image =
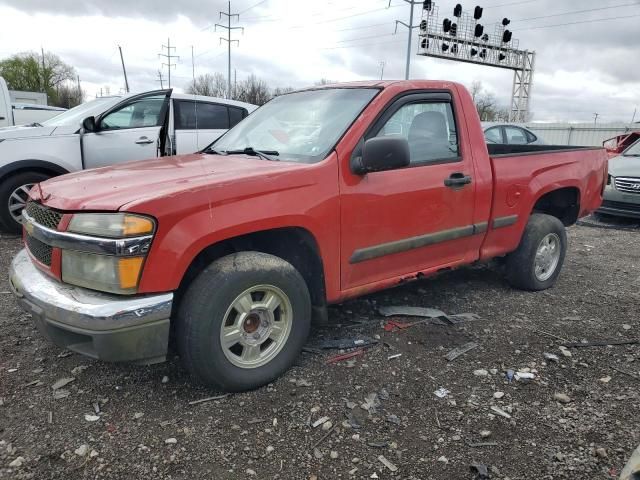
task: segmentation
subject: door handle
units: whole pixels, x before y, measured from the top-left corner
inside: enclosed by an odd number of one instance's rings
[[[444,185],[451,188],[461,187],[468,184],[472,183],[472,177],[459,172],[457,172],[452,174],[444,180]]]
[[[154,141],[150,139],[149,139],[145,136],[141,137],[134,143],[141,145],[144,145],[154,143]]]

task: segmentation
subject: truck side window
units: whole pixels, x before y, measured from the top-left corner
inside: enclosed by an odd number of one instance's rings
[[[180,130],[211,129],[229,129],[229,114],[226,106],[210,103],[200,102],[196,102],[192,100],[180,100],[174,102],[175,118],[175,129]]]
[[[161,121],[160,114],[165,99],[165,95],[157,95],[138,99],[121,107],[102,118],[100,126],[102,130],[119,129],[124,129],[156,126],[160,126]]]
[[[505,135],[507,138],[507,144],[516,144],[523,145],[528,143],[525,131],[519,128],[515,127],[510,127],[506,126],[505,129]]]
[[[423,103],[412,103],[402,106],[383,126],[376,136],[397,135],[405,136],[409,143],[411,164],[435,163],[439,161],[447,161],[458,157],[457,134],[451,104],[447,102],[427,102]]]

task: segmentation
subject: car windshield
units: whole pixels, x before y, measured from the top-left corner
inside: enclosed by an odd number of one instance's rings
[[[640,156],[640,140],[638,140],[632,145],[623,152],[623,156]]]
[[[376,88],[329,88],[297,92],[276,97],[246,118],[205,150],[213,153],[240,152],[264,152],[280,160],[311,163],[323,160],[346,130],[378,92]]]
[[[77,106],[45,121],[41,122],[43,126],[53,127],[66,126],[80,126],[81,122],[87,117],[92,116],[97,116],[111,106],[122,99],[119,97],[100,97]]]

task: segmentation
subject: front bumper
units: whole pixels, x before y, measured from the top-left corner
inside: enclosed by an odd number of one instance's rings
[[[599,213],[617,216],[633,218],[640,218],[640,194],[631,194],[618,191],[608,186],[605,190],[601,207],[596,211]]]
[[[160,362],[166,360],[173,297],[173,293],[146,296],[128,297],[98,292],[61,283],[40,272],[33,264],[26,251],[22,250],[12,261],[10,273],[10,284],[22,307],[32,314],[38,330],[55,344],[96,359],[108,361],[126,361],[147,364]]]

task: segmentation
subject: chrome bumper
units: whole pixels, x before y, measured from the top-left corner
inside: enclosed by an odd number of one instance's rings
[[[22,249],[12,261],[10,273],[10,284],[22,307],[32,315],[40,332],[58,345],[91,357],[108,361],[131,361],[148,364],[165,360],[168,342],[173,293],[145,296],[128,297],[98,292],[61,283],[47,276],[34,266],[26,251]]]

